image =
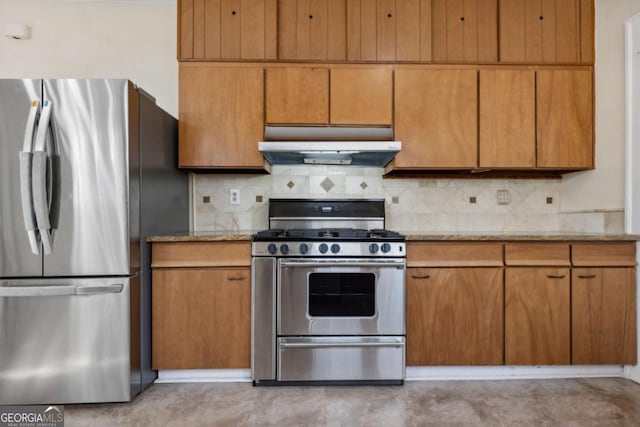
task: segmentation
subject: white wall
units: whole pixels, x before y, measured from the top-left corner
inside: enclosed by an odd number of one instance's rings
[[[77,2],[41,0],[0,0],[0,78],[33,78],[37,77],[58,78],[129,78],[156,97],[158,104],[176,117],[178,112],[178,68],[176,58],[176,3],[81,1]],[[32,40],[15,40],[4,37],[5,25],[14,23],[26,24],[32,26]]]
[[[561,207],[563,211],[606,209],[624,209],[624,141],[625,119],[625,94],[624,23],[630,17],[640,11],[640,0],[596,0],[596,53],[595,76],[596,101],[595,110],[596,124],[595,128],[596,148],[595,159],[596,169],[592,171],[569,174],[563,178],[561,188]]]

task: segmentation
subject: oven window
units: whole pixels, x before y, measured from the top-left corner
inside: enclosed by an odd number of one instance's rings
[[[309,315],[313,317],[370,317],[375,315],[375,275],[371,273],[310,273],[309,278]]]

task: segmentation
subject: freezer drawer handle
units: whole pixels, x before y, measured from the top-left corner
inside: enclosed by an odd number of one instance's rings
[[[111,293],[117,293],[121,292],[123,288],[123,284],[110,284],[112,285],[78,286],[67,285],[55,286],[16,286],[0,287],[0,297],[39,297],[62,296],[72,296],[76,295],[83,296]]]
[[[32,182],[32,158],[33,142],[40,103],[39,99],[34,99],[31,103],[30,111],[27,120],[23,143],[23,149],[19,153],[20,184],[21,202],[23,214],[23,218],[29,241],[32,253],[36,255],[40,255],[40,243],[37,231],[37,225],[33,205]]]
[[[281,348],[316,348],[339,347],[404,347],[404,343],[400,342],[338,342],[330,343],[326,342],[320,343],[290,343],[280,342],[279,344]]]

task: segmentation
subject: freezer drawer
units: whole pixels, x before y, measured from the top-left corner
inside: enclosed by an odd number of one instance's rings
[[[138,280],[116,278],[82,279],[0,280],[0,404],[50,404],[127,401],[131,398],[130,329],[129,324],[131,283]]]
[[[277,381],[333,381],[384,380],[403,380],[405,376],[405,337],[401,336],[388,337],[284,337],[278,338],[278,354]]]

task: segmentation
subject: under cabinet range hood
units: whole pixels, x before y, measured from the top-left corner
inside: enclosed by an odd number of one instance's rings
[[[343,127],[321,126],[265,126],[265,141],[259,142],[259,150],[270,164],[310,164],[385,167],[401,149],[401,141],[392,141],[393,131],[391,127]]]

